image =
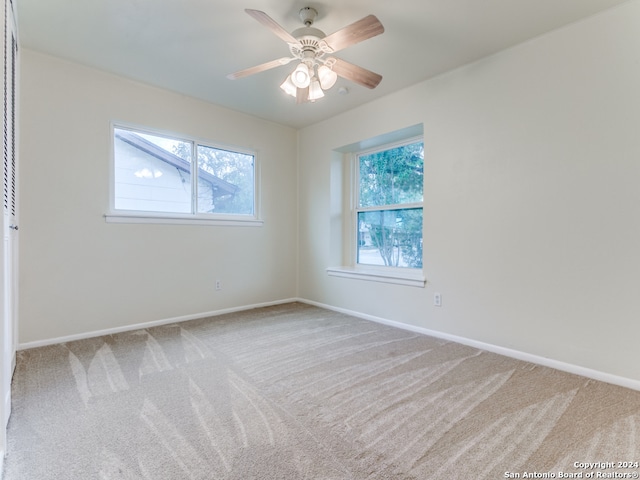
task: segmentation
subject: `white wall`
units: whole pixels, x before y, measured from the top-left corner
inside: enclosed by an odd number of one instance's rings
[[[287,299],[296,296],[296,134],[295,130],[44,55],[25,49],[21,51],[20,200],[20,344],[159,320]],[[107,224],[103,216],[108,210],[111,121],[125,122],[256,150],[262,167],[261,196],[263,227]],[[223,281],[223,291],[214,291],[215,279]]]
[[[300,247],[300,296],[320,303],[459,336],[636,380],[640,379],[640,296],[638,292],[640,265],[640,34],[640,2],[633,1],[486,59],[405,90],[299,132]],[[424,244],[426,288],[407,287],[327,276],[325,268],[340,262],[340,224],[335,176],[338,148],[421,122],[425,129],[425,203]],[[433,307],[433,292],[442,292],[443,307]]]

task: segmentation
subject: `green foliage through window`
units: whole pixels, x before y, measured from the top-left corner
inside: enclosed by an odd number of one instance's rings
[[[363,264],[413,268],[422,268],[423,186],[424,147],[422,140],[358,156],[358,201],[357,205],[358,251],[357,263]]]
[[[218,179],[232,186],[233,192],[228,192],[214,197],[213,202],[209,203],[208,195],[198,193],[198,213],[236,214],[252,214],[254,206],[254,156],[247,154],[198,144],[196,148],[199,173],[199,185],[202,185],[206,174],[212,175]],[[179,144],[173,147],[173,153],[183,158],[191,154],[186,150],[184,144]]]

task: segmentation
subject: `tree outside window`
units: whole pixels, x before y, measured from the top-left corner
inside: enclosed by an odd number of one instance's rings
[[[358,198],[356,212],[358,233],[357,238],[357,264],[380,265],[393,267],[422,268],[423,179],[424,151],[423,141],[414,140],[408,143],[358,155],[357,160]]]

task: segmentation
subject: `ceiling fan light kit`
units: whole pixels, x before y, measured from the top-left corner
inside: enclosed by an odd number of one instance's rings
[[[305,88],[309,85],[311,81],[310,70],[306,64],[302,62],[294,70],[291,75],[292,83],[298,88]]]
[[[287,94],[291,96],[295,97],[297,93],[297,88],[293,83],[290,74],[280,86],[281,89]]]
[[[292,56],[278,59],[228,75],[228,79],[237,79],[287,64],[295,60],[300,62],[279,87],[286,93],[296,98],[296,103],[314,102],[325,95],[324,91],[333,87],[339,76],[371,89],[376,87],[382,79],[380,75],[330,55],[338,51],[384,32],[384,27],[374,15],[370,15],[328,36],[318,29],[311,27],[318,13],[313,7],[303,7],[298,14],[305,26],[296,30],[290,34],[265,13],[257,10],[246,9],[245,12],[268,28],[287,43]]]
[[[310,83],[308,97],[309,101],[314,101],[320,98],[324,97],[324,93],[320,83],[315,77]]]
[[[318,66],[318,78],[321,86],[323,90],[327,90],[334,86],[337,80],[337,75],[335,72],[325,65]]]

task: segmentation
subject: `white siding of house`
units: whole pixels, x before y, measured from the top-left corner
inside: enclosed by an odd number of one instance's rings
[[[117,162],[114,169],[115,183],[115,209],[160,212],[191,213],[191,175],[148,154],[121,140],[116,138],[114,143],[115,157],[127,160]]]

